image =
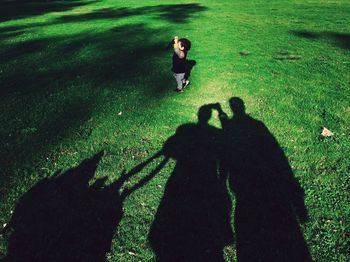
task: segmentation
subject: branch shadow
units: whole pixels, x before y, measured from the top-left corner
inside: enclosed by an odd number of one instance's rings
[[[148,57],[155,56],[163,56],[166,51],[161,43],[151,42],[140,43],[147,35],[159,32],[150,30],[143,25],[135,25],[124,27],[118,27],[106,32],[93,34],[81,34],[70,37],[57,37],[28,41],[12,45],[2,45],[0,53],[0,60],[5,63],[15,60],[20,62],[12,64],[9,71],[4,70],[0,76],[0,93],[2,97],[15,96],[24,101],[13,110],[2,116],[5,120],[21,118],[31,114],[31,105],[29,97],[40,103],[42,99],[55,102],[51,97],[57,89],[67,95],[62,101],[62,108],[50,108],[41,114],[42,124],[33,126],[38,130],[35,134],[23,137],[18,129],[9,131],[10,137],[7,133],[2,141],[1,161],[11,174],[11,168],[16,161],[30,160],[35,154],[44,155],[44,150],[47,146],[57,144],[60,138],[67,135],[88,120],[93,112],[102,87],[111,89],[115,95],[122,96],[135,91],[145,94],[166,94],[164,76],[156,73],[161,66]],[[79,54],[88,48],[92,54],[79,58]],[[84,87],[80,94],[76,87],[89,86],[88,93]],[[127,89],[123,84],[126,80],[129,84]],[[157,75],[152,78],[146,78],[150,74]],[[169,72],[169,82],[172,80]]]
[[[180,4],[166,5],[148,6],[136,8],[129,8],[125,7],[119,8],[106,8],[98,9],[86,14],[74,15],[68,15],[62,16],[56,19],[57,22],[78,22],[95,20],[110,19],[119,19],[132,16],[149,15],[153,16],[154,18],[159,19],[173,23],[187,23],[197,13],[207,10],[207,8],[200,5],[201,4],[194,3],[190,4]]]
[[[170,70],[170,62],[165,55],[167,51],[163,42],[155,39],[167,38],[167,27],[153,29],[144,24],[132,24],[116,27],[100,32],[85,32],[74,34],[40,38],[27,40],[23,39],[18,42],[0,41],[0,58],[2,69],[0,75],[0,94],[5,103],[7,97],[14,99],[16,106],[9,106],[10,110],[0,118],[4,122],[16,122],[19,127],[11,125],[7,128],[0,130],[5,139],[1,141],[0,163],[5,167],[3,171],[4,177],[0,182],[6,184],[8,179],[12,176],[15,164],[17,169],[27,162],[30,167],[39,156],[46,155],[49,147],[58,144],[61,138],[80,130],[85,121],[93,114],[99,98],[106,99],[101,89],[107,93],[112,93],[114,97],[122,98],[137,93],[140,100],[147,96],[160,99],[169,92],[169,87],[172,83],[172,78]],[[0,38],[8,39],[34,28],[63,23],[55,20],[47,23],[33,23],[15,26],[0,27]],[[142,10],[147,10],[156,17],[172,10],[173,5],[165,6],[138,8]],[[73,118],[69,110],[74,114],[77,107],[69,103],[75,98],[85,106]],[[37,132],[21,138],[20,130],[24,128],[35,128]],[[49,109],[33,114],[32,105],[37,111],[41,104],[46,105]],[[61,107],[67,109],[64,113],[60,113],[60,109],[55,111],[57,100],[62,100]],[[197,12],[206,8],[193,4],[192,12]],[[189,21],[193,14],[187,11],[183,21]],[[60,132],[54,132],[59,125],[66,127]],[[38,122],[36,114],[40,114],[40,124],[34,124],[30,121]],[[163,69],[169,66],[169,73]],[[127,9],[126,13],[135,12]],[[176,10],[181,7],[174,5]],[[117,16],[122,12],[118,9]],[[140,15],[145,13],[137,10]]]
[[[4,167],[4,174],[0,183],[5,183],[11,176],[13,169],[18,163],[31,162],[37,156],[47,155],[48,145],[52,146],[58,144],[64,137],[81,138],[74,134],[83,130],[84,123],[93,115],[95,107],[101,94],[100,90],[108,88],[116,96],[122,97],[134,92],[142,94],[140,98],[147,95],[162,97],[167,91],[166,77],[156,73],[161,66],[148,58],[152,56],[162,56],[166,51],[161,43],[148,42],[141,44],[137,43],[152,32],[142,25],[136,25],[128,27],[119,27],[104,33],[96,34],[83,34],[68,38],[60,37],[28,41],[14,45],[10,45],[0,51],[0,61],[18,60],[22,61],[13,65],[10,72],[3,72],[0,77],[0,94],[4,97],[17,97],[24,102],[18,104],[15,109],[7,112],[3,117],[4,121],[20,118],[24,119],[28,116],[32,117],[31,101],[42,102],[50,107],[40,114],[40,123],[26,123],[25,119],[20,129],[7,130],[3,129],[5,133],[0,143],[2,147],[0,161]],[[56,108],[54,96],[56,92],[67,95],[62,99],[61,108]],[[85,45],[92,50],[92,55],[80,59],[76,58],[84,48]],[[31,134],[24,135],[20,132],[24,124],[37,130]],[[82,90],[80,95],[77,87]],[[33,105],[37,110],[40,106]],[[146,77],[153,74],[153,78]],[[125,82],[129,82],[125,87]]]
[[[151,35],[159,35],[162,31],[149,28],[144,24],[129,25],[117,27],[101,33],[84,33],[68,36],[49,37],[14,43],[5,43],[0,44],[1,49],[0,56],[2,63],[14,63],[8,72],[3,72],[0,79],[1,83],[0,94],[5,95],[10,92],[12,93],[25,91],[32,92],[39,88],[50,88],[51,83],[57,81],[69,84],[77,78],[81,81],[98,83],[127,80],[136,76],[141,76],[148,73],[150,67],[157,68],[150,57],[160,57],[165,53],[164,43],[157,43],[151,40]],[[45,23],[34,23],[21,26],[11,26],[0,28],[0,38],[5,40],[22,34],[27,30],[32,28],[74,22],[80,22],[89,20],[119,18],[137,15],[151,14],[158,18],[165,19],[174,23],[186,23],[196,13],[206,10],[206,8],[198,4],[185,4],[183,5],[169,5],[149,6],[137,8],[108,8],[97,10],[87,14],[63,16],[51,22]],[[180,18],[172,19],[179,10],[183,13]],[[89,55],[80,56],[88,48]]]
[[[92,131],[90,128],[81,128],[84,122],[91,118],[92,108],[94,105],[94,100],[90,97],[83,97],[83,96],[73,101],[65,103],[65,106],[56,110],[49,118],[43,117],[40,123],[34,127],[30,125],[26,128],[13,130],[9,135],[3,136],[1,143],[2,150],[1,151],[2,156],[1,163],[3,166],[3,174],[0,181],[0,186],[6,188],[12,176],[13,167],[25,160],[29,160],[39,152],[44,153],[48,145],[58,144],[62,140],[68,137],[69,135],[78,139],[87,139],[90,135]],[[31,110],[24,105],[22,110]]]
[[[0,39],[5,40],[10,39],[23,34],[28,30],[32,29],[69,23],[80,23],[98,20],[111,20],[116,21],[117,19],[121,19],[133,16],[149,15],[156,19],[164,20],[170,23],[182,24],[187,23],[193,18],[195,14],[207,10],[207,8],[205,7],[195,3],[193,4],[164,5],[152,6],[148,6],[136,8],[120,7],[122,8],[107,8],[97,9],[90,12],[76,15],[64,15],[47,22],[40,22],[26,23],[25,25],[17,26],[9,26],[0,28]],[[60,1],[50,2],[48,1],[44,3],[40,2],[41,5],[50,4],[54,3],[58,5]],[[11,5],[23,7],[20,3],[12,0]],[[21,8],[16,9],[17,13]],[[79,2],[77,0],[71,2]],[[49,8],[46,12],[50,12]],[[25,3],[31,3],[29,1]],[[84,4],[90,4],[89,2]],[[4,15],[3,19],[5,19]]]
[[[120,82],[149,74],[149,69],[156,70],[161,67],[151,57],[163,57],[166,51],[164,43],[151,41],[151,36],[160,34],[162,30],[151,29],[142,23],[132,25],[116,27],[102,33],[82,33],[67,37],[61,36],[44,38],[20,42],[15,44],[9,43],[0,44],[1,49],[0,56],[2,63],[12,63],[16,61],[21,61],[11,66],[11,70],[2,74],[0,91],[1,95],[18,92],[34,92],[44,88],[49,90],[52,83],[59,82],[69,85],[79,78],[79,82],[105,83]],[[21,26],[0,29],[0,36],[7,37],[23,33]],[[87,51],[87,55],[80,54]],[[190,65],[191,70],[195,62]]]
[[[282,149],[272,134],[264,124],[246,114],[243,100],[237,97],[230,98],[230,104],[233,115],[231,119],[219,108],[220,117],[225,134],[224,168],[228,174],[229,187],[235,195],[236,202],[234,222],[237,256],[238,261],[312,261],[308,248],[299,225],[307,221],[308,216],[304,201],[304,192],[298,181],[294,177],[292,170]]]
[[[306,38],[310,40],[324,40],[331,41],[337,46],[342,48],[346,50],[350,50],[350,34],[348,33],[328,32],[321,32],[301,31],[291,31],[291,35],[292,34],[299,37]]]
[[[16,0],[12,1],[0,0],[0,20],[1,22],[9,20],[29,17],[34,16],[42,15],[51,12],[62,12],[66,11],[71,10],[77,7],[86,5],[96,2],[94,1],[68,0],[43,1],[33,0]]]

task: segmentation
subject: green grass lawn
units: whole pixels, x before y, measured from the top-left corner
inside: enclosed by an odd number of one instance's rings
[[[11,255],[25,256],[27,252],[38,259],[49,253],[52,260],[63,251],[77,255],[81,261],[101,261],[101,253],[110,261],[153,261],[158,255],[149,238],[162,209],[172,209],[166,203],[170,179],[179,165],[174,157],[165,163],[164,156],[154,159],[143,168],[142,163],[159,151],[180,125],[198,122],[197,112],[204,104],[219,103],[230,116],[229,98],[237,97],[243,100],[248,114],[265,125],[292,170],[291,177],[304,191],[304,203],[310,218],[297,226],[314,261],[350,261],[350,254],[350,61],[350,2],[345,0],[241,1],[152,1],[91,0],[73,1],[0,1],[0,227],[0,257]],[[166,48],[174,35],[189,38],[193,44],[187,58],[197,61],[191,73],[191,84],[183,94],[173,92],[176,85],[170,70],[172,50]],[[237,261],[237,247],[235,207],[237,200],[228,183],[227,191],[232,203],[230,214],[233,236],[223,249],[226,261]],[[202,217],[204,208],[190,198],[180,206],[188,206],[192,213]],[[209,124],[221,129],[220,121],[215,109]],[[253,251],[273,249],[272,242],[265,241],[265,246],[259,246]],[[334,135],[326,138],[321,136],[323,126],[332,131]],[[185,135],[180,147],[190,143],[191,135]],[[214,219],[217,210],[208,208],[208,216]],[[291,232],[272,232],[272,239]],[[32,244],[23,248],[21,237]],[[243,154],[253,155],[257,152],[243,149]],[[226,157],[237,156],[226,148]],[[197,162],[206,162],[195,155],[190,155]],[[200,151],[204,159],[213,153]],[[191,215],[194,228],[197,221],[195,215]],[[190,241],[198,241],[195,236]]]

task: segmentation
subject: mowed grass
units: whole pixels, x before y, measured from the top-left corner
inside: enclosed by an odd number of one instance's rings
[[[350,178],[350,5],[349,1],[199,1],[194,3],[186,1],[107,1],[58,1],[39,3],[0,2],[0,135],[1,139],[0,226],[8,224],[23,196],[40,181],[53,176],[58,171],[65,172],[101,151],[105,152],[96,170],[94,179],[107,177],[106,185],[115,182],[125,170],[130,170],[156,153],[181,124],[197,122],[197,111],[202,105],[219,102],[230,115],[228,101],[232,96],[240,97],[244,102],[248,113],[265,124],[281,146],[298,181],[305,192],[305,202],[310,219],[300,226],[314,261],[349,261],[350,257]],[[152,261],[156,257],[148,242],[148,234],[164,192],[165,185],[175,165],[172,159],[155,177],[127,197],[123,203],[123,216],[113,232],[110,251],[106,255],[108,261]],[[175,83],[170,71],[172,51],[165,48],[174,35],[188,38],[193,42],[188,58],[197,62],[191,74],[191,85],[185,93],[174,93]],[[161,160],[157,159],[127,182],[122,188],[131,187],[156,167]],[[6,225],[1,233],[0,255],[5,257],[11,229]],[[236,261],[235,243],[224,248],[225,258],[229,261]],[[320,135],[324,126],[335,134],[325,139]],[[221,127],[216,113],[209,122],[216,127]],[[44,195],[39,202],[46,203]]]

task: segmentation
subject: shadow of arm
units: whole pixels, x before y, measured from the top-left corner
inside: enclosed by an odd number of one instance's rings
[[[214,103],[214,109],[216,109],[218,113],[220,122],[223,129],[226,129],[227,125],[229,119],[227,114],[223,111],[221,106],[220,103],[216,103],[215,105]]]
[[[133,168],[128,172],[123,171],[121,177],[115,182],[114,183],[114,187],[120,188],[129,178],[138,173],[145,167],[155,159],[161,156],[162,155],[162,151],[159,151],[151,157],[146,160]]]
[[[161,171],[168,161],[169,159],[169,157],[165,157],[158,165],[154,170],[145,177],[138,182],[137,184],[130,188],[123,191],[121,195],[121,198],[124,199],[132,193],[139,188],[140,188],[146,184],[157,174]],[[159,154],[158,152],[157,154]]]

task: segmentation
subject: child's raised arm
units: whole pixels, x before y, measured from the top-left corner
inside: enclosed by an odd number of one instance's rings
[[[181,47],[180,45],[178,36],[175,36],[174,39],[174,43],[173,48],[174,46],[174,51],[178,56],[181,60],[182,59],[185,57],[185,53],[180,49]]]

